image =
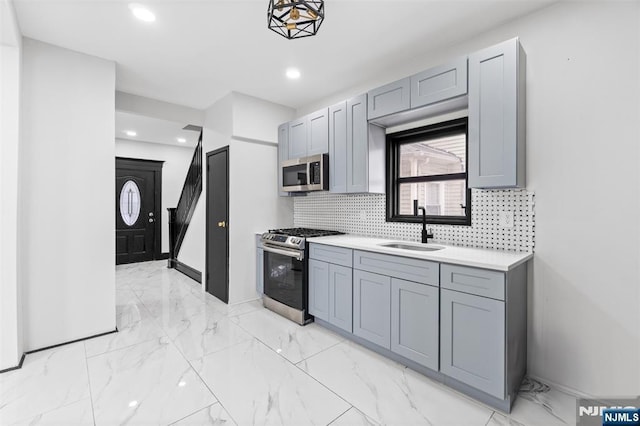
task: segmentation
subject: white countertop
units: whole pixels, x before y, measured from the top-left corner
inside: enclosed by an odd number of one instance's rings
[[[532,258],[534,254],[525,252],[510,252],[498,250],[464,247],[435,243],[429,243],[429,245],[445,247],[441,250],[425,252],[379,246],[382,243],[397,242],[410,245],[422,245],[414,242],[352,235],[344,235],[308,238],[307,242],[348,248],[414,258],[434,261],[444,263],[461,265],[481,268],[502,271],[508,271]]]

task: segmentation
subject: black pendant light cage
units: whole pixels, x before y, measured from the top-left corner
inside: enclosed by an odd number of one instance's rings
[[[324,19],[324,1],[320,0],[270,0],[268,10],[268,28],[288,39],[301,38],[315,35],[319,29]]]

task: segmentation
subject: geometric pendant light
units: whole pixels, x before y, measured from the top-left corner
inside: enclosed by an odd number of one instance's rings
[[[315,35],[319,29],[324,19],[324,1],[320,0],[270,0],[267,13],[268,17],[268,28],[288,39],[300,38]]]

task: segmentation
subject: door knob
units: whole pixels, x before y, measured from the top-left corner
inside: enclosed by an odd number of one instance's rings
[[[149,218],[149,222],[152,223],[154,222],[154,219],[153,218]]]
[[[225,228],[226,226],[226,222],[224,221],[220,221],[222,222],[218,222],[218,227]]]

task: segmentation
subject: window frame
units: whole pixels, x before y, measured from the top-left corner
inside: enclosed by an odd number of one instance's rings
[[[465,216],[440,216],[426,215],[426,221],[430,224],[471,226],[471,190],[468,186],[468,168],[469,146],[468,117],[457,119],[397,132],[386,134],[386,222],[422,223],[422,215],[399,215],[399,187],[401,183],[443,182],[450,180],[459,180],[464,179],[466,191]],[[399,178],[400,146],[409,143],[453,135],[460,134],[462,129],[465,134],[466,145],[465,154],[465,172],[459,173]]]

